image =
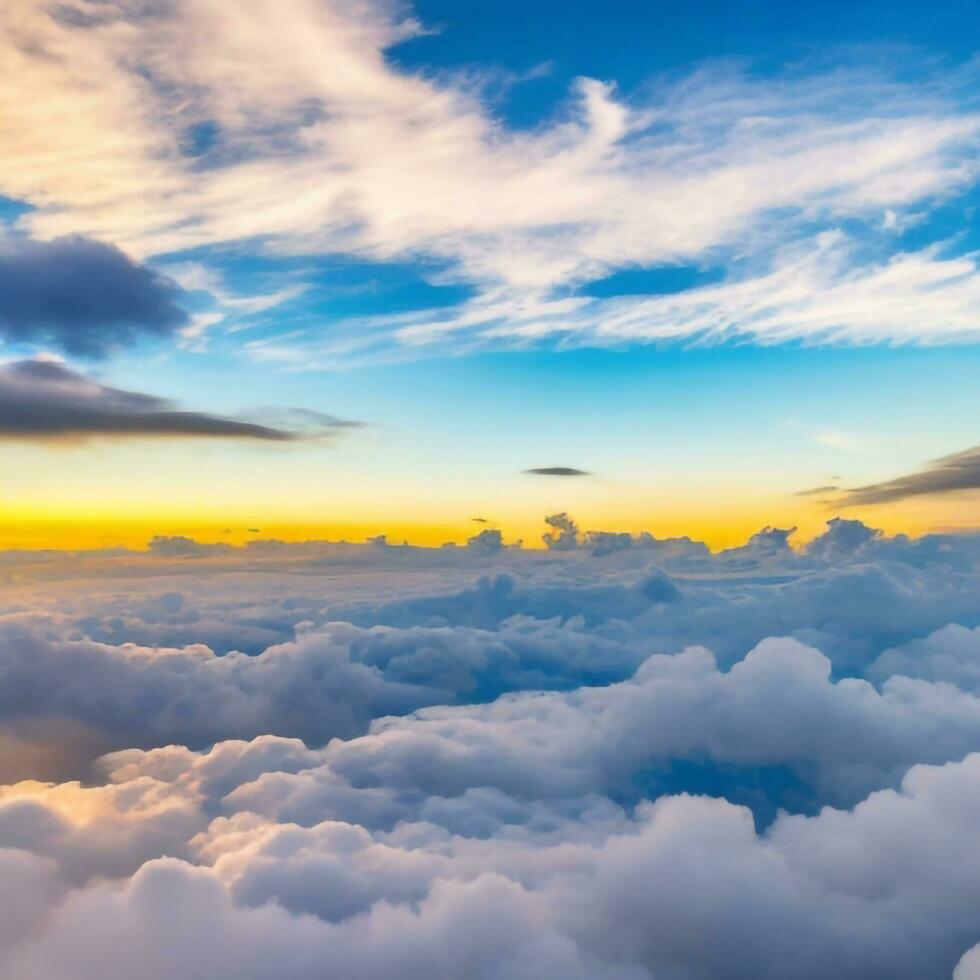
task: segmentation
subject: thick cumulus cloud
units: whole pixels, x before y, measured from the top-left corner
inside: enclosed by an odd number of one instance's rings
[[[116,247],[79,236],[69,236],[45,242],[20,239],[0,240],[0,335],[9,342],[53,346],[75,356],[99,356],[144,337],[168,336],[189,323],[189,315],[179,304],[181,292],[175,283],[130,259]]]
[[[946,682],[964,691],[980,692],[980,627],[971,630],[955,623],[948,625],[924,638],[884,651],[869,667],[868,674],[870,678],[882,678],[896,674]]]
[[[173,741],[200,746],[226,737],[253,737],[268,731],[299,736],[314,744],[362,733],[372,718],[451,698],[453,693],[387,679],[375,666],[352,660],[346,647],[326,639],[316,645],[299,641],[287,647],[271,647],[255,658],[235,651],[219,658],[202,644],[177,649],[106,645],[87,641],[52,641],[13,627],[3,630],[1,725],[8,737],[49,741],[52,753],[69,731],[74,735],[64,746],[66,760],[84,761],[85,753],[134,745],[158,745]],[[7,766],[15,764],[15,752],[7,751]]]
[[[782,815],[761,835],[747,811],[722,799],[675,795],[625,811],[606,802],[543,809],[500,797],[474,797],[456,809],[429,798],[417,814],[387,833],[333,818],[303,826],[239,809],[231,817],[204,813],[199,789],[213,756],[140,760],[132,753],[118,760],[110,788],[18,787],[0,807],[0,820],[12,845],[4,859],[25,896],[17,911],[19,931],[0,953],[4,973],[24,978],[223,977],[443,977],[752,977],[946,978],[978,937],[977,849],[969,846],[980,817],[980,755],[938,767],[914,766],[897,789],[874,793],[850,810],[826,809],[813,817]],[[242,768],[242,748],[223,763],[224,788],[277,761],[265,748],[264,758]],[[173,853],[182,834],[181,855],[146,859],[152,845]],[[498,817],[465,827],[466,809]],[[223,799],[223,808],[237,808],[234,791]]]
[[[953,980],[977,980],[980,976],[980,944],[979,944],[963,956],[963,957],[957,965],[953,975]]]
[[[21,978],[298,978],[605,978],[609,980],[822,977],[973,980],[980,941],[980,673],[980,540],[969,536],[888,537],[858,521],[838,519],[804,549],[793,548],[792,530],[768,527],[740,547],[714,555],[696,541],[587,531],[560,513],[547,519],[547,549],[523,550],[488,528],[460,549],[262,541],[240,549],[160,536],[148,552],[0,556],[6,587],[0,615],[0,940],[0,975]]]

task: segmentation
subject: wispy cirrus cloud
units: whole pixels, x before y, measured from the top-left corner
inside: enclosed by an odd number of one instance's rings
[[[605,299],[578,297],[550,300],[540,295],[534,300],[481,295],[462,309],[415,314],[411,323],[404,318],[394,326],[403,342],[421,344],[457,334],[490,341],[530,342],[550,337],[593,344],[682,341],[703,344],[745,339],[764,344],[801,341],[813,344],[933,343],[972,342],[980,339],[980,269],[975,255],[944,256],[939,247],[895,255],[876,264],[863,261],[856,242],[835,231],[789,248],[773,259],[773,267],[758,274],[666,295],[644,296],[629,295]]]
[[[80,231],[119,243],[139,256],[241,241],[285,255],[351,254],[374,260],[434,258],[444,264],[440,275],[474,285],[476,300],[392,327],[384,338],[409,345],[474,334],[487,344],[567,335],[606,343],[742,336],[765,344],[789,340],[937,342],[976,334],[977,275],[973,257],[944,258],[932,251],[871,260],[838,243],[801,245],[816,229],[856,222],[890,235],[929,202],[955,193],[974,183],[980,119],[954,72],[905,83],[869,69],[792,71],[768,80],[710,67],[627,98],[606,82],[583,78],[551,121],[532,131],[511,130],[459,79],[408,73],[385,60],[387,48],[422,29],[388,5],[303,1],[284,7],[266,0],[240,5],[182,0],[154,7],[70,0],[51,9],[17,0],[3,11],[5,52],[15,82],[3,92],[1,191],[37,206],[20,220],[41,237]],[[751,247],[764,259],[756,273],[675,296],[595,300],[573,294],[576,286],[620,268],[737,257]]]
[[[190,324],[179,331],[184,345],[198,350],[206,348],[209,333],[220,325],[233,333],[254,324],[255,317],[298,298],[309,288],[305,282],[291,282],[269,291],[241,293],[229,288],[217,271],[198,261],[188,261],[165,266],[162,270],[188,293],[204,294],[209,298],[212,308],[193,317]]]

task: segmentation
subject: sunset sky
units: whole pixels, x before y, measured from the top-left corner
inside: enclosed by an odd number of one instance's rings
[[[734,545],[771,522],[811,537],[838,512],[896,533],[975,528],[980,522],[980,278],[976,208],[980,198],[980,68],[972,53],[980,22],[976,4],[576,3],[368,3],[73,0],[58,4],[13,0],[0,9],[0,329],[0,544],[11,547],[140,546],[159,532],[238,542],[254,537],[362,539],[379,533],[424,544],[463,540],[485,523],[537,546],[543,514],[568,510],[586,527],[697,536],[715,547]]]
[[[963,0],[0,0],[0,980],[980,980],[980,2]]]

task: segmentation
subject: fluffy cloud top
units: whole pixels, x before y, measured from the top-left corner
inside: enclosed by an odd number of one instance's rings
[[[979,541],[971,537],[890,538],[854,520],[836,520],[802,551],[786,529],[766,528],[740,548],[713,555],[696,542],[582,531],[566,513],[548,519],[554,547],[528,552],[485,530],[465,548],[426,549],[319,543],[216,547],[163,539],[150,552],[0,557],[10,575],[0,626],[0,928],[0,975],[37,980],[145,976],[159,980],[284,976],[292,979],[485,976],[486,980],[823,977],[972,978],[980,938],[976,829],[980,822]]]
[[[673,795],[628,811],[594,798],[532,805],[484,790],[453,799],[426,798],[390,832],[366,827],[354,819],[277,820],[247,806],[250,800],[287,800],[296,751],[268,741],[224,744],[203,757],[172,750],[112,758],[112,783],[97,787],[21,785],[0,804],[0,824],[11,848],[3,853],[6,886],[17,885],[16,933],[0,953],[5,971],[34,980],[62,977],[203,977],[321,976],[530,977],[781,976],[863,978],[872,975],[915,978],[946,977],[977,938],[976,849],[962,846],[976,833],[980,757],[909,771],[898,789],[874,793],[852,810],[826,809],[813,817],[782,815],[760,835],[746,810],[720,799]],[[343,787],[325,782],[323,800],[343,801]],[[202,793],[225,793],[215,815]]]

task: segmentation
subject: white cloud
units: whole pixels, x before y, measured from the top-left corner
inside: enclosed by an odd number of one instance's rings
[[[869,676],[876,679],[897,674],[946,682],[962,690],[980,692],[980,627],[972,629],[956,624],[950,624],[924,638],[912,640],[905,644],[884,651],[868,669]]]
[[[946,976],[977,937],[977,852],[970,844],[980,813],[978,755],[959,763],[911,769],[899,789],[874,793],[852,810],[827,809],[812,817],[781,815],[766,833],[758,834],[747,811],[722,800],[687,796],[666,797],[627,813],[614,807],[546,815],[510,802],[512,825],[481,832],[446,832],[428,820],[404,822],[391,832],[372,831],[351,822],[321,821],[304,828],[242,811],[215,820],[191,840],[186,857],[147,861],[132,874],[70,886],[57,875],[73,852],[39,860],[30,846],[20,848],[18,883],[41,898],[19,910],[24,931],[0,951],[5,972],[32,980],[145,976],[153,979],[221,977],[388,977],[597,977],[635,980],[652,976],[784,978],[788,966],[800,978],[885,976],[914,979]],[[131,823],[157,821],[132,802],[152,792],[185,798],[191,789],[133,774],[117,774],[116,802]],[[508,807],[507,798],[484,797],[482,808]],[[90,834],[109,834],[93,819]],[[75,790],[78,805],[92,790]]]
[[[971,185],[980,118],[957,102],[955,84],[894,82],[865,69],[752,80],[727,70],[706,69],[633,99],[620,98],[611,84],[582,78],[564,114],[532,132],[508,129],[459,79],[426,77],[396,69],[383,56],[390,45],[420,29],[384,4],[298,1],[287,7],[265,0],[234,4],[180,0],[161,7],[71,0],[52,11],[24,0],[5,7],[5,51],[15,83],[4,90],[0,191],[39,206],[22,221],[42,237],[79,231],[114,241],[140,255],[246,240],[285,255],[350,253],[377,260],[432,257],[448,265],[445,276],[475,284],[479,297],[443,318],[412,322],[398,333],[404,343],[469,329],[495,340],[566,332],[605,342],[747,335],[767,343],[797,338],[853,342],[945,340],[975,335],[977,288],[973,257],[943,260],[931,252],[897,256],[881,266],[862,261],[834,241],[780,260],[766,274],[672,297],[598,302],[565,296],[566,288],[622,267],[731,258],[750,249],[780,253],[815,225],[830,229],[846,218],[897,226],[908,210]],[[217,134],[198,156],[188,152],[188,134],[205,124]]]
[[[246,316],[265,312],[302,295],[308,288],[308,284],[299,282],[290,284],[271,292],[252,294],[241,294],[229,289],[219,274],[213,269],[200,262],[183,262],[163,266],[161,270],[187,291],[209,293],[221,310]]]
[[[976,980],[980,975],[980,943],[965,954],[957,965],[953,975],[953,980]]]
[[[640,342],[686,341],[702,344],[742,339],[767,344],[797,341],[846,344],[971,342],[980,338],[980,275],[974,254],[945,258],[937,248],[896,255],[877,265],[860,260],[855,244],[839,234],[827,234],[777,257],[774,267],[763,274],[667,295],[550,302],[540,295],[535,303],[480,297],[461,310],[415,315],[415,322],[392,324],[404,342],[425,343],[445,334],[470,333],[486,340],[534,340],[551,336],[567,337],[568,341],[613,345]],[[842,440],[834,433],[825,433],[822,439],[840,447]]]
[[[198,746],[223,737],[251,737],[269,731],[300,735],[313,743],[322,742],[336,735],[350,736],[364,731],[370,718],[390,713],[402,713],[451,695],[423,685],[388,681],[377,668],[351,660],[346,649],[331,642],[298,642],[288,647],[271,647],[255,658],[235,651],[219,658],[201,644],[175,649],[104,645],[87,641],[54,641],[16,628],[5,631],[0,727],[11,737],[55,745],[66,739],[61,761],[52,751],[52,763],[84,765],[85,754],[132,745],[159,745],[174,740]]]

